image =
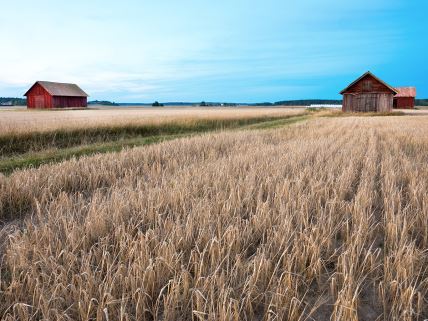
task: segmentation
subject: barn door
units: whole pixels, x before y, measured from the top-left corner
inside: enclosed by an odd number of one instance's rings
[[[371,111],[369,112],[376,111],[377,111],[377,95],[375,94],[369,94],[367,95],[366,106],[366,111]]]
[[[356,103],[355,106],[355,111],[360,112],[365,112],[366,110],[366,95],[361,94],[357,96],[355,98]]]
[[[364,112],[368,112],[377,111],[377,104],[378,100],[376,94],[361,94],[356,97],[356,111]]]
[[[45,106],[45,100],[43,95],[38,95],[40,96],[34,96],[35,106],[35,108],[44,108]]]

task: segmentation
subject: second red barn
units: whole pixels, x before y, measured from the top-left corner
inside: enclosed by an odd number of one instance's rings
[[[394,96],[393,107],[393,108],[402,109],[413,109],[415,105],[416,89],[415,87],[396,87],[395,89],[398,93]]]
[[[87,107],[87,99],[88,95],[78,86],[76,84],[42,81],[38,81],[23,95],[27,97],[27,108],[58,108],[81,107]]]

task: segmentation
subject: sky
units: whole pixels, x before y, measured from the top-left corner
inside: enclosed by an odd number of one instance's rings
[[[120,102],[186,101],[265,102],[296,99],[340,99],[339,92],[358,76],[369,70],[393,86],[417,86],[418,98],[428,98],[428,87],[426,79],[428,74],[428,1],[424,0],[209,0],[37,0],[1,0],[0,35],[0,97],[21,97],[34,81],[41,80],[78,83],[90,96],[90,100],[108,100]]]

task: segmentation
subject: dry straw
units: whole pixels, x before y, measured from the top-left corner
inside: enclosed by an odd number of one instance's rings
[[[356,118],[318,118],[310,122],[272,131],[223,133],[162,143],[156,146],[132,149],[116,154],[94,156],[16,173],[7,178],[0,178],[0,216],[6,221],[1,233],[2,251],[0,317],[5,320],[335,320],[422,320],[427,317],[428,263],[428,138],[428,117],[398,117]]]

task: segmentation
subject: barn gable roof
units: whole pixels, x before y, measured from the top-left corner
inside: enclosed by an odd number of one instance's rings
[[[83,91],[80,87],[75,84],[67,83],[63,83],[43,81],[38,81],[23,95],[25,96],[29,95],[28,94],[35,85],[38,84],[44,88],[50,95],[55,96],[79,97],[88,97],[88,94]]]
[[[398,93],[395,88],[394,88],[383,81],[379,78],[377,77],[369,71],[368,71],[361,76],[340,92],[340,94],[342,94],[344,93],[353,86],[367,76],[370,76],[382,84],[389,89],[395,94],[397,94]]]
[[[396,96],[394,96],[399,98],[402,97],[416,97],[416,88],[414,87],[397,87],[394,89],[398,92]]]

